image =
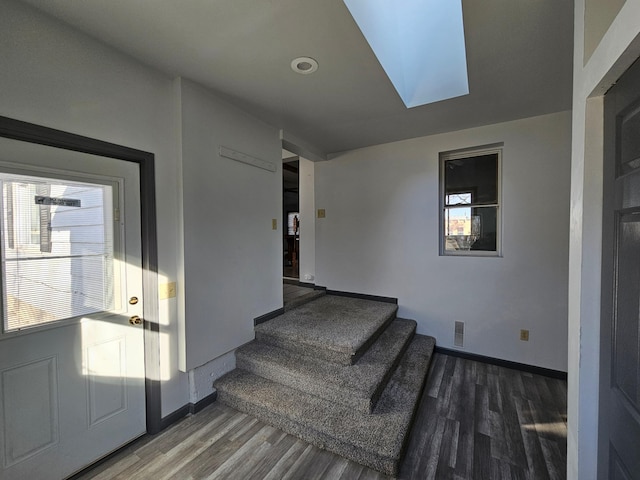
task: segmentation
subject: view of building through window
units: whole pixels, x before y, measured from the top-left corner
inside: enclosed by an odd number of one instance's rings
[[[114,306],[114,254],[112,200],[112,186],[74,182],[13,174],[1,174],[0,179],[2,187],[2,269],[4,320],[4,331],[10,331],[110,309]]]
[[[460,207],[462,208],[451,209],[447,209],[445,213],[446,217],[445,221],[446,235],[471,235],[471,208],[467,207]],[[446,201],[447,205],[458,205],[471,204],[471,193],[458,193],[456,194],[447,195]]]

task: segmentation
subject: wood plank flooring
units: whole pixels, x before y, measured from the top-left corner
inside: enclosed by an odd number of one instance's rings
[[[558,380],[436,353],[415,420],[399,479],[442,479],[541,480],[566,478],[566,381]],[[107,461],[78,477],[83,480],[129,479],[195,479],[266,479],[271,480],[304,479],[377,480],[389,477],[308,444],[217,402],[196,415],[188,417],[158,435],[143,437]]]
[[[297,298],[312,292],[315,290],[313,288],[305,287],[300,286],[291,284],[283,283],[283,301],[285,306],[289,303]]]

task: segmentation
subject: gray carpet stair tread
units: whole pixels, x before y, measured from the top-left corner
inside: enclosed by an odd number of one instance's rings
[[[390,475],[397,473],[410,426],[419,400],[435,344],[435,339],[416,334],[383,392],[372,414],[364,414],[347,407],[271,381],[240,369],[236,369],[215,382],[219,398],[223,403],[257,417],[263,421],[313,444]]]
[[[318,357],[328,361],[343,364],[353,364],[394,318],[398,308],[396,304],[346,297],[327,295],[288,311],[269,321],[255,327],[256,339],[265,343]]]
[[[396,318],[354,365],[345,366],[323,361],[266,344],[254,341],[236,350],[237,367],[271,380],[334,402],[353,407],[364,413],[369,413],[377,401],[388,380],[413,336],[416,328],[416,321]]]

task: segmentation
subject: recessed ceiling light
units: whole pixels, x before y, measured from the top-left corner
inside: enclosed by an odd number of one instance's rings
[[[305,75],[313,73],[318,69],[318,64],[316,60],[312,58],[308,57],[299,57],[294,59],[291,63],[291,67],[294,72]]]

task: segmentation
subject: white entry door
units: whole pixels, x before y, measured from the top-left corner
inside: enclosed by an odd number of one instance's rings
[[[0,476],[3,480],[24,479],[62,479],[145,433],[145,384],[142,303],[139,169],[137,164],[7,139],[0,139],[0,246],[1,254],[2,318],[0,336]]]

